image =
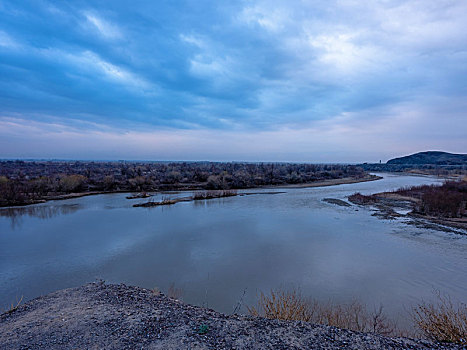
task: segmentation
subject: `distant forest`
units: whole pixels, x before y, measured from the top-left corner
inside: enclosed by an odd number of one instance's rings
[[[168,190],[199,189],[217,190],[224,189],[239,189],[270,185],[276,185],[310,183],[315,181],[347,177],[358,178],[364,177],[367,173],[360,167],[349,165],[273,163],[236,163],[192,162],[156,163],[132,162],[86,162],[48,161],[17,161],[0,161],[0,205],[18,205],[32,203],[55,196],[68,193],[101,191],[116,192],[133,191],[138,192]]]
[[[366,171],[379,172],[407,172],[415,169],[426,174],[430,174],[439,176],[443,176],[461,174],[467,174],[467,165],[447,165],[425,164],[408,164],[368,163],[365,163],[357,165]]]

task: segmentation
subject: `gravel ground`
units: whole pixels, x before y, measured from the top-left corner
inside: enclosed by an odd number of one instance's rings
[[[92,283],[77,288],[61,290],[33,300],[21,306],[15,311],[0,315],[0,349],[214,349],[461,349],[459,347],[403,338],[389,338],[371,334],[359,333],[327,326],[317,325],[302,322],[270,320],[262,318],[236,315],[228,316],[211,310],[189,305],[143,288],[99,283]]]

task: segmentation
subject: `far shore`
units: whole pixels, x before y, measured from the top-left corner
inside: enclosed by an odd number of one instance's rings
[[[383,177],[371,174],[364,177],[358,178],[354,178],[350,177],[335,179],[323,180],[310,183],[296,184],[290,184],[273,186],[269,186],[259,187],[260,188],[299,188],[320,187],[333,186],[345,184],[350,184],[364,182],[374,181],[382,179]]]
[[[260,186],[247,188],[235,189],[233,190],[241,190],[264,189],[273,188],[277,189],[284,188],[302,188],[323,187],[372,181],[383,179],[381,176],[373,175],[368,175],[363,177],[357,178],[348,177],[335,179],[323,180],[309,183],[297,184],[285,184],[265,186]],[[137,193],[137,191],[128,191],[115,190],[111,191],[94,191],[73,193],[49,196],[43,199],[35,200],[28,203],[14,205],[2,206],[3,208],[28,206],[29,205],[44,203],[55,200],[65,200],[95,195],[121,193]],[[187,186],[172,190],[146,191],[149,193],[171,192],[207,191],[200,186],[186,187]]]

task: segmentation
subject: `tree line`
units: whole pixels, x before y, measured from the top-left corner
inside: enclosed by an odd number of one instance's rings
[[[0,206],[25,204],[56,195],[80,192],[103,191],[147,191],[192,189],[221,190],[250,188],[259,186],[310,183],[316,181],[346,177],[358,178],[367,175],[362,168],[351,165],[329,164],[258,163],[218,162],[79,162],[55,161],[0,161]]]

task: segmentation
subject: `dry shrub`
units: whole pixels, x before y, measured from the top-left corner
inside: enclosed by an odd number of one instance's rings
[[[438,291],[437,295],[438,301],[435,303],[428,303],[424,302],[413,308],[412,315],[415,323],[425,336],[432,340],[442,342],[449,342],[467,344],[467,308],[466,304],[460,303],[454,305],[450,298],[442,295]]]
[[[23,297],[22,295],[20,299],[17,298],[15,303],[11,303],[9,309],[5,310],[4,312],[0,312],[0,314],[9,314],[17,310],[22,302],[23,301]]]
[[[352,302],[344,304],[337,304],[330,302],[323,305],[318,305],[317,319],[316,322],[329,325],[361,332],[368,332],[386,335],[390,335],[394,334],[396,330],[395,323],[389,320],[383,312],[383,306],[381,305],[370,312],[367,307],[357,300],[353,300]]]
[[[355,300],[347,304],[338,304],[331,302],[321,303],[316,300],[303,297],[300,291],[294,289],[289,291],[281,290],[271,290],[270,294],[266,295],[261,292],[258,303],[258,307],[248,307],[250,314],[254,316],[261,316],[272,319],[289,320],[296,320],[328,325],[363,332],[369,332],[387,335],[395,334],[396,329],[395,324],[387,319],[383,312],[383,307],[376,308],[371,312],[362,304]]]
[[[406,187],[394,191],[395,193],[420,199],[420,203],[415,206],[415,211],[424,214],[433,216],[459,218],[465,217],[467,213],[467,181],[446,181],[442,186],[434,185],[426,185]]]
[[[168,297],[175,299],[181,299],[181,298],[183,294],[183,289],[181,288],[177,288],[173,282],[169,287],[167,293]]]
[[[358,192],[356,192],[348,197],[349,201],[350,201],[355,204],[362,205],[366,205],[373,204],[377,203],[377,199],[375,196],[371,195],[364,195]]]
[[[238,191],[234,190],[209,190],[207,191],[201,191],[195,192],[193,196],[193,200],[202,200],[218,198],[236,196]]]
[[[304,298],[299,291],[295,290],[290,291],[278,290],[277,291],[271,290],[270,295],[266,295],[262,292],[261,292],[258,303],[258,308],[252,307],[248,307],[249,314],[256,316],[262,316],[270,319],[291,320],[296,320],[308,322],[311,322],[313,317],[314,309],[309,301]]]
[[[167,205],[176,204],[177,202],[177,201],[168,197],[164,196],[163,196],[161,201],[158,203],[161,205]]]

